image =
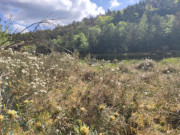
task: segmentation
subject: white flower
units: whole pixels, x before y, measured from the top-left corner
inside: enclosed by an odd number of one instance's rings
[[[121,84],[120,82],[116,82],[116,83],[119,87]]]
[[[33,93],[36,95],[38,95],[38,93],[36,92]]]
[[[22,73],[25,74],[27,74],[27,71],[23,69],[22,68]]]
[[[40,90],[41,93],[47,93],[47,91],[45,90]]]
[[[149,93],[145,92],[143,93],[146,95]]]
[[[9,48],[8,50],[11,55],[13,55],[14,54],[12,48]]]
[[[40,62],[40,64],[42,67],[44,63],[42,62]]]
[[[35,89],[36,87],[34,84],[32,88]]]
[[[59,129],[56,129],[56,132],[59,132]]]

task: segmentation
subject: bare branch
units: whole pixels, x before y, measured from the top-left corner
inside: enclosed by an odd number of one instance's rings
[[[16,38],[24,32],[30,28],[34,26],[35,26],[35,27],[32,32],[33,32],[33,33],[37,31],[40,26],[40,25],[47,24],[51,25],[53,24],[48,21],[53,21],[62,19],[63,18],[59,18],[57,19],[46,19],[32,24],[28,26],[18,33],[13,37],[8,38],[8,39],[0,44],[0,46],[2,46],[9,41],[13,41],[10,39],[15,39]],[[13,36],[16,32],[16,31],[12,34]]]

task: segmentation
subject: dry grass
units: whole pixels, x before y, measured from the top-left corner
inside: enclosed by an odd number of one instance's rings
[[[173,135],[180,134],[180,72],[179,74],[180,67],[179,63],[159,62],[148,60],[126,63],[116,61],[112,64],[106,61],[97,61],[92,64],[87,64],[70,55],[53,53],[46,56],[33,56],[32,54],[15,52],[11,50],[5,51],[1,50],[0,55],[1,92],[0,111],[0,134],[25,134],[32,135],[39,134],[58,135],[69,134],[92,135],[105,134],[112,135],[159,134],[169,134]],[[8,110],[15,110],[15,114],[10,114]]]

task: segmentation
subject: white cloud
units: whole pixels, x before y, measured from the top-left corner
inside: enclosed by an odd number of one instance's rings
[[[110,3],[110,9],[112,9],[120,6],[122,3],[121,3],[116,0],[111,0]]]
[[[22,32],[23,31],[23,33],[25,33],[29,31],[27,29],[25,29],[26,27],[18,24],[13,24],[13,28],[14,28],[15,32]],[[23,30],[24,30],[24,31]]]
[[[0,0],[1,2],[0,7],[0,11],[6,19],[9,19],[9,15],[13,15],[13,19],[17,24],[22,26],[31,24],[35,22],[37,22],[43,19],[52,18],[63,18],[58,22],[62,25],[68,24],[72,22],[73,21],[79,21],[83,19],[85,17],[95,16],[99,14],[104,14],[105,12],[103,8],[102,7],[98,7],[95,3],[93,3],[89,0],[33,0],[35,1],[29,0]]]
[[[136,2],[134,0],[130,0],[130,3],[133,4]]]

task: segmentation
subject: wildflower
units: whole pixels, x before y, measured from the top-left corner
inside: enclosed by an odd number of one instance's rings
[[[25,74],[27,73],[27,71],[23,69],[22,68],[22,73]]]
[[[36,122],[35,125],[38,129],[39,128],[41,127],[41,123],[40,122]]]
[[[87,110],[83,107],[80,108],[81,112],[85,112]]]
[[[37,87],[34,85],[31,87],[34,89]]]
[[[110,121],[116,120],[115,119],[115,117],[114,116],[110,116]]]
[[[25,99],[24,104],[28,104],[29,102],[30,101],[26,100]]]
[[[99,133],[99,135],[103,135],[103,133]]]
[[[59,112],[63,109],[59,106],[56,106],[56,111]]]
[[[111,69],[112,72],[116,71],[114,70],[116,69]]]
[[[59,132],[61,131],[58,129],[56,129],[57,134]]]
[[[80,130],[80,134],[83,135],[88,135],[89,133],[89,129],[85,126],[83,126]]]
[[[4,117],[3,115],[0,115],[0,122],[3,121]]]
[[[20,80],[17,80],[17,83],[20,83]]]
[[[14,110],[8,110],[8,112],[7,112],[10,116],[12,119],[19,117],[18,116],[16,111]]]
[[[99,105],[99,108],[97,108],[101,111],[105,109],[105,106],[103,105]]]
[[[45,90],[40,90],[41,93],[47,93],[47,91]]]
[[[119,116],[119,113],[115,112],[117,113],[114,113],[114,116],[117,117]]]
[[[34,92],[34,95],[38,95],[38,92]]]
[[[34,100],[30,100],[30,103],[34,103]]]
[[[140,108],[144,108],[146,106],[144,104],[140,104],[139,107]]]
[[[115,59],[114,58],[114,62],[117,62],[119,60]]]

